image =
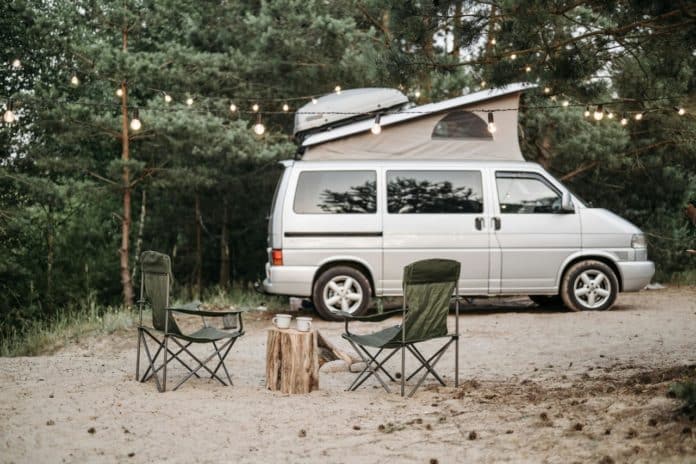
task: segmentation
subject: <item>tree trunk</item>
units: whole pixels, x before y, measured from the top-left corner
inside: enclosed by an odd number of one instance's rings
[[[460,54],[460,49],[462,45],[462,26],[463,4],[463,0],[458,1],[454,2],[454,8],[452,26],[453,47],[450,53],[453,56],[459,58]]]
[[[121,231],[120,264],[120,272],[123,291],[123,300],[124,306],[129,307],[133,306],[133,289],[131,277],[129,270],[129,237],[131,221],[131,199],[130,172],[128,167],[124,165],[122,174],[123,200],[123,211]],[[125,161],[129,160],[128,108],[127,101],[127,85],[125,80],[121,82],[121,91],[122,129],[121,133],[122,149],[121,159]],[[122,31],[123,49],[124,53],[127,52],[127,46],[128,30],[125,26]]]
[[[143,189],[141,195],[141,206],[139,222],[138,227],[138,233],[136,242],[136,246],[134,260],[134,266],[132,272],[132,281],[135,281],[136,273],[138,269],[140,255],[142,250],[143,235],[144,231],[144,226],[146,218],[146,191],[147,190]]]
[[[194,295],[196,298],[200,298],[202,283],[202,239],[201,221],[200,200],[200,196],[196,192],[195,197],[195,214],[196,226],[195,230],[196,240],[196,249],[194,275]]]
[[[50,205],[48,205],[47,217],[46,236],[47,255],[46,256],[46,294],[45,303],[49,313],[54,313],[53,294],[52,290],[53,286],[54,245],[54,227],[52,209]]]
[[[267,389],[276,390],[289,394],[308,393],[319,387],[319,380],[317,338],[315,331],[301,332],[291,329],[280,329],[272,328],[268,331],[267,345],[266,368]]]
[[[222,227],[220,243],[221,262],[220,266],[219,285],[223,288],[228,288],[230,277],[230,257],[229,240],[228,217],[228,209],[226,200],[223,204],[223,210]]]

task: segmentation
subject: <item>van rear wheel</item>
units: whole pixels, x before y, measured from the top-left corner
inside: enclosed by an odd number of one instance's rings
[[[595,260],[587,260],[576,263],[566,272],[561,285],[561,294],[564,304],[573,311],[592,310],[605,310],[610,308],[616,300],[619,288],[618,280],[613,270],[605,263]]]
[[[327,269],[317,279],[314,286],[312,298],[316,310],[323,319],[337,321],[344,320],[337,312],[342,311],[358,316],[365,314],[368,308],[371,292],[370,283],[363,273],[353,267],[345,266],[338,266]]]

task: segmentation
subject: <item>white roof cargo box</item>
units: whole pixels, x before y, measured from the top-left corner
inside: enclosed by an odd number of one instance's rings
[[[304,160],[389,159],[459,159],[523,161],[518,141],[517,120],[520,94],[526,90],[536,86],[525,84],[512,84],[502,88],[486,90],[440,102],[390,112],[385,111],[380,118],[381,132],[377,135],[371,133],[374,118],[355,121],[329,130],[308,134],[301,143],[300,152]],[[321,108],[327,112],[350,112],[351,95],[357,95],[365,89],[357,89],[353,91],[346,91],[336,97],[346,96],[344,100],[324,100],[327,104]],[[492,134],[488,129],[489,118],[493,118],[496,129]],[[305,110],[311,104],[301,108],[298,112]],[[312,127],[319,127],[325,124],[317,124]],[[387,101],[381,106],[386,109]]]
[[[347,122],[373,117],[371,113],[395,108],[408,103],[408,99],[403,93],[396,89],[382,88],[363,88],[347,90],[323,96],[317,99],[315,103],[311,102],[298,109],[295,115],[295,125],[293,133],[296,137],[299,133],[306,133],[321,128],[329,129]]]

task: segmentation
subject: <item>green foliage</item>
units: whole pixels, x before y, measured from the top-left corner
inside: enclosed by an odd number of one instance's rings
[[[683,401],[682,410],[687,413],[692,413],[696,412],[696,382],[689,380],[690,381],[679,382],[670,386],[669,392],[677,398]]]

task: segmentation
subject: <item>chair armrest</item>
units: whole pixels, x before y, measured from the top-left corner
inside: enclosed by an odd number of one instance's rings
[[[337,312],[338,315],[345,318],[346,322],[347,321],[379,322],[390,318],[395,315],[404,313],[405,312],[401,309],[386,312],[369,315],[361,316],[356,316],[346,312],[340,311]]]
[[[228,315],[234,315],[243,313],[244,311],[239,310],[221,311],[212,311],[193,309],[186,308],[180,307],[175,307],[171,308],[166,308],[166,311],[199,316],[212,317],[222,317]]]

